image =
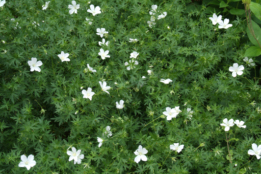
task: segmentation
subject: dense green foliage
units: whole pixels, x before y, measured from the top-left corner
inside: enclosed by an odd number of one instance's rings
[[[168,0],[164,1],[144,0],[95,0],[90,3],[86,0],[76,0],[80,5],[77,14],[70,14],[68,7],[70,0],[52,0],[46,10],[42,10],[43,0],[8,1],[0,10],[0,76],[0,172],[5,173],[102,173],[106,174],[127,173],[183,174],[192,173],[260,173],[261,163],[256,157],[247,154],[253,143],[261,144],[260,134],[261,92],[259,79],[260,75],[260,56],[253,58],[256,66],[248,66],[243,60],[246,49],[251,45],[246,32],[247,23],[245,17],[224,13],[222,19],[229,18],[233,26],[227,29],[218,29],[218,25],[214,26],[209,18],[215,12],[209,10],[203,5],[186,0]],[[103,39],[95,33],[97,28],[105,28],[108,33],[104,39],[109,42],[109,46],[103,45],[102,48],[109,51],[110,58],[103,60],[98,54],[101,47],[98,43]],[[151,17],[149,13],[153,4],[158,5],[159,12],[167,12],[167,17],[155,21],[156,25],[150,28],[147,23]],[[29,170],[18,167],[22,154],[33,154],[37,164]],[[81,164],[73,164],[66,152],[70,146],[81,150],[84,157]],[[226,132],[221,124],[225,118],[245,121],[246,128],[240,128],[235,125]],[[134,162],[135,152],[140,144],[148,150],[147,156],[148,161]],[[179,105],[182,112],[169,122],[163,114],[167,107],[173,108]],[[136,50],[139,54],[136,59],[139,63],[133,70],[127,70],[124,63],[130,61],[130,54]],[[42,62],[41,72],[31,71],[28,62],[33,56]],[[245,67],[242,76],[232,77],[229,67],[236,63]],[[81,86],[84,90],[90,87],[95,93],[91,100],[83,98]],[[101,13],[95,16],[87,12],[91,4],[101,7]],[[170,145],[174,143],[184,144],[184,148],[180,153],[170,150]],[[99,82],[104,79],[111,88],[108,94],[101,90]],[[57,56],[62,51],[69,53],[70,62],[63,62]],[[103,136],[106,126],[111,126],[112,137]],[[123,110],[117,109],[115,103],[121,100],[125,101]],[[86,72],[87,64],[96,69],[96,73]],[[105,138],[102,146],[98,147],[97,137]],[[193,109],[193,116],[189,120],[187,108]],[[160,79],[172,79],[170,84],[161,83]],[[130,43],[129,38],[137,38],[138,42]],[[90,26],[86,17],[93,20]],[[153,70],[150,76],[147,70]]]

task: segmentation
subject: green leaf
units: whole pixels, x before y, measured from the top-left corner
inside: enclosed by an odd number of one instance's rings
[[[246,168],[242,168],[241,170],[240,168],[239,174],[245,174],[246,172]]]
[[[229,11],[231,13],[229,14],[236,15],[241,15],[245,14],[245,10],[241,9],[238,9],[234,8]]]
[[[211,4],[215,5],[219,5],[220,4],[218,0],[214,0],[209,2],[209,0],[203,0],[203,4],[207,5]]]
[[[228,4],[226,4],[223,0],[220,4],[220,8],[223,8],[228,6]]]
[[[253,20],[251,21],[252,25],[253,31],[255,35],[256,39],[254,37],[251,33],[248,27],[247,28],[247,34],[251,42],[252,43],[257,46],[259,46],[258,41],[261,45],[261,28],[257,25],[259,24],[256,24]],[[258,42],[256,40],[257,38]]]
[[[239,139],[237,138],[232,138],[228,141],[230,142],[231,141],[239,141]]]
[[[251,46],[251,47],[247,49],[244,56],[247,57],[255,57],[261,55],[261,48],[260,48],[256,46]]]
[[[257,18],[261,20],[261,5],[257,3],[251,2],[250,4],[250,8],[253,13],[254,13]]]

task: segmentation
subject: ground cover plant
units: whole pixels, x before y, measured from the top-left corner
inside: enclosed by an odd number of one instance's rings
[[[0,173],[77,173],[132,174],[136,173],[175,174],[202,173],[259,173],[261,169],[260,157],[261,153],[260,124],[261,109],[260,100],[261,95],[260,82],[260,55],[247,50],[253,46],[258,47],[260,22],[258,10],[260,2],[238,1],[245,9],[247,16],[228,13],[222,6],[220,11],[216,11],[216,5],[205,1],[175,0],[158,1],[154,0],[100,0],[90,1],[86,0],[18,1],[0,0],[0,52],[0,72],[1,76],[0,93]]]

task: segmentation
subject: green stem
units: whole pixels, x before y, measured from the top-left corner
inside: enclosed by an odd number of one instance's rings
[[[164,165],[166,160],[169,156],[171,152],[170,151],[167,157],[166,157],[162,165],[163,166]]]
[[[143,127],[142,128],[140,131],[141,133],[141,130],[151,123],[160,118],[162,116],[160,116],[158,117],[147,124]]]
[[[229,160],[231,164],[232,162],[232,161],[229,149],[229,142],[228,144],[229,140],[227,139],[227,135],[226,133],[226,137],[227,147],[229,156]]]

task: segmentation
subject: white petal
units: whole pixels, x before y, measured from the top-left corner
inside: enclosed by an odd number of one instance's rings
[[[134,161],[137,163],[139,163],[140,159],[140,156],[139,155],[135,157]]]
[[[255,151],[258,149],[256,144],[254,142],[252,145],[252,149]]]
[[[244,70],[244,66],[242,65],[241,64],[238,68],[238,70],[242,70],[240,71]]]
[[[147,161],[147,157],[144,155],[142,155],[140,156],[141,160],[146,161]]]
[[[251,155],[255,155],[255,152],[252,150],[248,150],[248,154]]]
[[[24,155],[22,155],[21,158],[22,161],[27,161],[27,157]]]
[[[18,166],[21,167],[25,167],[26,166],[24,162],[22,162],[24,161],[20,162]]]
[[[71,156],[72,155],[72,151],[67,151],[67,154]]]
[[[229,131],[230,127],[228,126],[226,126],[225,129],[225,131]]]
[[[242,75],[243,73],[243,71],[238,71],[237,73],[238,75]]]

